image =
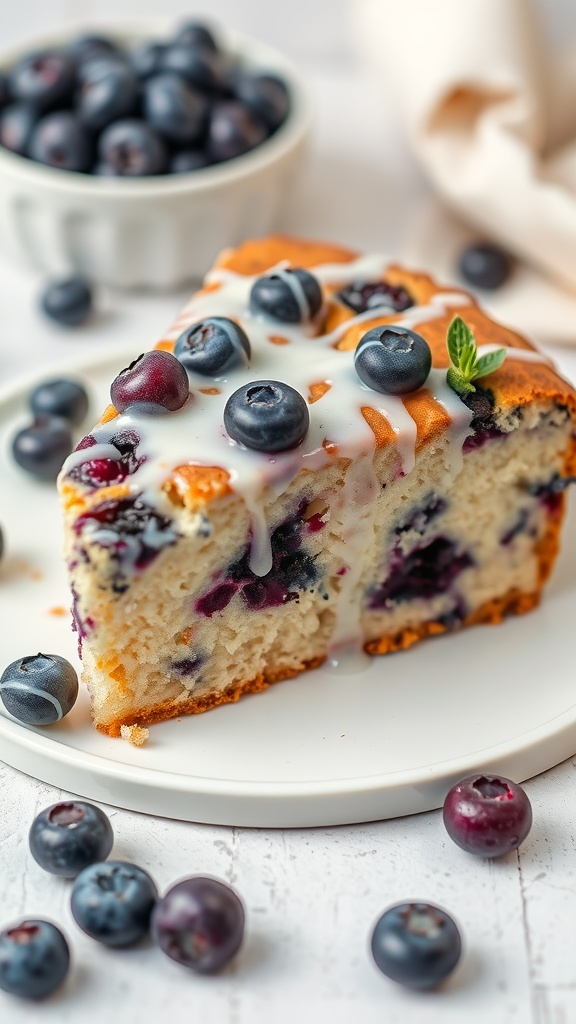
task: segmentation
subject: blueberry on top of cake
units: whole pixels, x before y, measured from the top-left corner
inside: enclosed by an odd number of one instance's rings
[[[335,664],[355,653],[379,654],[405,647],[424,637],[534,608],[558,551],[565,488],[576,474],[576,394],[546,358],[516,333],[493,322],[468,293],[438,286],[429,276],[404,269],[381,256],[282,237],[270,237],[225,252],[155,350],[140,355],[112,382],[110,407],[66,463],[60,477],[75,620],[96,727],[109,734],[230,701],[330,659]]]

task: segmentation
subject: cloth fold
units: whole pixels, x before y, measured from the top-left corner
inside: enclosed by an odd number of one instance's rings
[[[354,15],[363,54],[369,58],[389,100],[396,95],[403,122],[416,154],[441,197],[460,218],[569,290],[576,301],[576,47],[558,54],[550,50],[538,19],[538,8],[526,0],[354,0]],[[576,340],[576,320],[571,335]]]

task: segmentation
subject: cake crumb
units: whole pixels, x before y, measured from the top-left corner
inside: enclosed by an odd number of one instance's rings
[[[135,725],[122,725],[120,731],[122,739],[126,740],[132,745],[138,747],[145,745],[149,737],[149,729]]]
[[[52,616],[59,617],[63,617],[68,614],[67,610],[64,606],[58,605],[60,606],[55,606],[48,609],[48,614]]]

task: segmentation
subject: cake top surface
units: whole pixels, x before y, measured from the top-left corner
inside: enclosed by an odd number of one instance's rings
[[[360,255],[351,250],[277,236],[245,243],[237,249],[225,251],[157,347],[168,352],[191,326],[212,317],[226,318],[245,332],[252,353],[233,369],[211,376],[188,369],[190,397],[178,411],[157,415],[135,405],[119,415],[112,405],[65,465],[59,483],[65,504],[77,515],[104,501],[143,494],[153,507],[172,502],[193,510],[234,491],[243,498],[256,522],[263,490],[270,487],[279,495],[302,469],[317,469],[334,458],[351,459],[394,445],[401,474],[411,471],[417,450],[442,432],[449,431],[455,469],[462,456],[462,446],[478,407],[464,401],[447,385],[446,333],[456,314],[473,330],[480,355],[502,346],[508,351],[503,365],[483,381],[479,394],[488,410],[504,414],[533,402],[554,401],[569,408],[576,420],[576,394],[545,356],[514,332],[491,321],[468,292],[439,287],[428,275],[408,271],[379,255]],[[271,380],[291,386],[306,403],[309,422],[301,442],[285,450],[257,451],[231,438],[224,424],[225,403],[240,386]],[[405,395],[383,394],[368,387],[355,371],[353,352],[367,331],[386,323],[416,330],[426,340],[432,355],[432,368],[423,386]],[[290,286],[301,313],[300,322],[279,322],[251,306],[250,297],[255,282],[264,274],[281,280],[289,268],[309,269],[321,288],[320,307],[312,317],[309,298],[290,273]]]

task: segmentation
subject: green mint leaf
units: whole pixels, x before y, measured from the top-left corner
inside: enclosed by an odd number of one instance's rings
[[[471,380],[474,378],[477,361],[477,349],[475,343],[473,342],[466,344],[460,355],[458,368],[463,376]]]
[[[458,395],[466,395],[476,390],[472,383],[463,376],[458,370],[453,367],[450,367],[447,372],[447,383]]]
[[[501,348],[493,352],[485,354],[478,361],[476,367],[475,378],[484,377],[498,369],[502,364],[506,356],[506,348]]]
[[[470,344],[474,344],[474,338],[472,332],[466,323],[459,317],[455,317],[450,324],[447,335],[447,342],[448,352],[452,363],[457,367],[459,366],[460,354],[465,347]]]

